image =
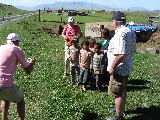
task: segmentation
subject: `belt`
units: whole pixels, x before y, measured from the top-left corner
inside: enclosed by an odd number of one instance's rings
[[[88,68],[80,68],[83,69],[90,69]]]

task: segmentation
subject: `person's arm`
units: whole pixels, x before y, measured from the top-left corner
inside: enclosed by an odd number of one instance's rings
[[[104,69],[105,61],[106,60],[104,54],[102,57],[101,63],[102,69]]]
[[[82,38],[83,36],[83,35],[80,29],[78,31],[79,35],[78,38]]]
[[[26,67],[24,69],[26,73],[31,74],[31,73],[33,69],[33,67],[35,63],[35,59],[33,58],[29,61],[29,65]]]
[[[94,54],[91,50],[91,54],[90,63],[90,72],[93,72],[93,60]]]
[[[62,37],[66,40],[67,40],[66,31],[66,25],[65,25],[63,30],[62,33]]]
[[[116,57],[112,64],[112,65],[109,71],[110,74],[113,75],[118,65],[122,62],[125,57],[125,54],[119,54],[114,56],[116,56]]]

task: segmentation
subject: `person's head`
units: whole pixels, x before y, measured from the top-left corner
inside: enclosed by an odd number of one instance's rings
[[[89,41],[87,40],[83,40],[81,44],[81,47],[86,50],[90,49],[89,48]]]
[[[7,36],[6,41],[6,43],[9,44],[14,44],[15,46],[19,46],[19,42],[21,41],[20,37],[15,33],[11,33]]]
[[[89,42],[89,47],[92,48],[93,48],[95,43],[96,43],[96,40],[94,39],[90,39]]]
[[[78,40],[76,39],[72,39],[72,41],[71,41],[73,46],[78,46]]]
[[[94,46],[94,52],[96,53],[100,53],[100,52],[102,45],[99,43],[95,43]]]
[[[72,26],[73,24],[74,26],[74,18],[73,17],[69,17],[68,20],[68,24]]]
[[[102,30],[102,38],[107,39],[110,37],[109,34],[109,29],[105,28]]]
[[[113,18],[112,16],[113,24],[113,25],[115,29],[122,25],[126,24],[126,18],[124,14],[125,13],[123,13],[119,11],[115,11],[114,13],[113,11]]]

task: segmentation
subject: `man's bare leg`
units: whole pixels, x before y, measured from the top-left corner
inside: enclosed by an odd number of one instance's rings
[[[7,117],[10,103],[9,101],[2,101],[1,104],[2,116],[2,120],[8,120],[8,117]]]

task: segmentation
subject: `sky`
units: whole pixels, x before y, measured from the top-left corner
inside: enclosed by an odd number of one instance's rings
[[[46,4],[52,4],[58,2],[82,2],[93,3],[97,4],[102,5],[113,8],[122,8],[127,9],[131,7],[141,7],[145,8],[149,10],[160,10],[160,0],[0,0],[0,3],[7,4],[7,5],[20,6],[33,7],[37,5]]]

